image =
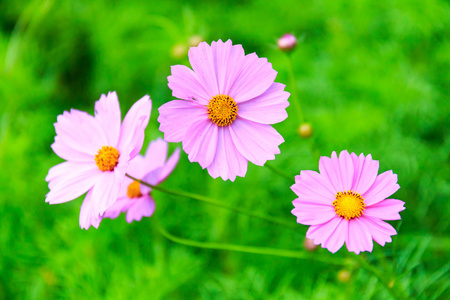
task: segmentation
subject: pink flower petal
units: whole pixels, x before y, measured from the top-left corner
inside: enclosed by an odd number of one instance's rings
[[[353,186],[352,190],[358,193],[363,194],[368,190],[375,180],[377,176],[379,167],[379,162],[375,160],[372,160],[372,156],[370,154],[366,157],[362,154],[358,157],[352,152],[352,158],[355,168],[352,186]]]
[[[121,197],[117,199],[111,207],[106,210],[102,216],[104,218],[116,219],[122,212],[126,212],[133,203],[134,200],[129,198],[126,195],[125,197]]]
[[[164,139],[169,142],[181,142],[185,137],[187,130],[192,124],[200,121],[201,120],[207,120],[208,118],[207,110],[206,106],[202,106],[197,103],[191,101],[177,100],[173,100],[161,106],[159,109],[160,116],[157,118],[160,125],[159,129],[164,133]]]
[[[46,195],[46,202],[53,204],[63,203],[77,198],[86,192],[94,185],[95,185],[101,174],[95,164],[89,163],[84,163],[64,162],[51,168],[46,178],[49,183],[50,192]]]
[[[94,117],[86,113],[72,109],[70,113],[66,111],[61,115],[58,116],[57,123],[54,124],[57,135],[55,138],[55,142],[52,147],[57,155],[68,160],[81,161],[93,161],[95,155],[100,148],[108,144],[105,134]],[[67,149],[72,149],[68,151]]]
[[[216,150],[217,145],[218,133],[218,126],[209,120],[204,120],[193,124],[189,129],[186,134],[185,139],[183,142],[183,150],[188,153],[188,157],[191,162],[199,162],[202,168],[207,168],[212,162],[214,158]]]
[[[349,222],[341,217],[341,221],[335,229],[333,233],[322,243],[322,248],[327,248],[330,252],[334,253],[338,251],[344,244],[348,231],[348,226]]]
[[[372,252],[373,246],[372,238],[367,227],[358,219],[360,218],[356,218],[348,221],[348,235],[346,240],[346,244],[348,251],[356,253],[357,255],[361,252],[367,251]]]
[[[160,177],[158,181],[158,185],[159,184],[165,180],[172,172],[176,166],[179,160],[180,154],[180,149],[177,148],[170,157],[167,161],[165,165],[163,167],[161,171]]]
[[[145,161],[144,157],[142,155],[138,155],[133,159],[131,160],[127,169],[126,168],[126,173],[134,177],[140,179],[141,177],[142,179],[144,174],[149,171],[144,167]]]
[[[387,171],[379,175],[378,175],[375,181],[369,189],[362,196],[364,197],[366,206],[370,206],[375,204],[385,199],[396,192],[400,187],[397,183],[397,175],[391,171]]]
[[[151,141],[146,151],[142,165],[142,173],[136,176],[142,177],[146,173],[157,168],[164,166],[167,157],[168,149],[168,143],[159,137],[156,141]]]
[[[248,101],[239,104],[238,109],[238,114],[241,118],[263,124],[271,124],[278,123],[286,119],[288,115],[287,114],[286,109],[289,105],[288,99],[290,95],[288,92],[284,91],[285,85],[274,82],[264,93]]]
[[[95,104],[95,118],[105,134],[107,139],[107,145],[111,145],[115,147],[117,144],[119,139],[121,122],[121,114],[120,107],[118,99],[116,92],[110,92],[106,97],[103,93],[99,100]]]
[[[220,177],[224,180],[229,180],[234,181],[237,175],[238,176],[244,177],[247,171],[247,160],[240,153],[236,148],[231,137],[230,130],[230,127],[218,127],[218,140],[217,144],[216,153],[213,161],[208,167],[208,173],[214,178]]]
[[[249,100],[261,95],[274,83],[277,73],[272,67],[272,64],[268,62],[266,58],[259,58],[254,52],[245,56],[244,64],[229,93],[238,104]]]
[[[137,199],[133,199],[134,202],[130,207],[127,212],[126,216],[126,220],[129,224],[130,223],[134,220],[139,221],[144,217],[149,217],[154,213],[155,209],[155,203],[153,199],[149,196],[148,195],[144,195],[144,196]]]
[[[341,222],[346,221],[343,218],[336,216],[326,223],[318,225],[314,225],[310,226],[306,234],[306,237],[314,240],[314,244],[318,245],[324,243],[330,237]]]
[[[121,127],[121,131],[119,140],[118,149],[121,155],[124,154],[129,156],[129,159],[133,159],[141,150],[144,139],[145,130],[149,121],[151,111],[152,103],[149,96],[146,95],[135,103],[130,109],[124,119]]]
[[[101,221],[102,220],[99,214],[96,214],[93,208],[92,195],[92,190],[93,189],[89,190],[83,202],[80,210],[79,223],[80,227],[87,230],[88,229],[92,226],[96,228],[98,228]]]
[[[303,202],[315,203],[325,205],[331,205],[335,198],[335,195],[329,186],[326,180],[323,176],[318,173],[314,171],[301,171],[301,175],[296,177],[296,183],[290,187]]]
[[[353,178],[354,168],[351,156],[350,155],[346,149],[339,154],[339,166],[342,182],[342,186],[344,191],[346,191],[351,190],[352,186]]]
[[[254,164],[262,166],[266,161],[275,159],[275,155],[280,153],[278,146],[285,141],[280,134],[271,126],[266,124],[261,124],[237,118],[231,125],[230,131],[233,142],[236,147],[243,156]]]
[[[363,223],[370,233],[374,241],[383,246],[384,246],[386,242],[392,242],[391,236],[397,234],[396,230],[389,224],[377,218],[373,218],[365,216],[363,216],[358,219],[361,223]]]
[[[333,187],[333,188],[337,193],[338,191],[342,192],[344,191],[342,183],[340,177],[340,170],[337,168],[338,164],[336,152],[333,151],[331,160],[330,158],[324,156],[320,157],[319,164],[319,171],[322,176],[327,180],[329,185]]]
[[[297,199],[293,201],[295,208],[291,211],[297,218],[297,223],[308,225],[317,225],[325,223],[329,221],[336,216],[333,205],[321,205],[305,202]]]
[[[202,42],[196,47],[190,47],[188,54],[190,63],[198,79],[201,84],[206,90],[208,95],[215,96],[219,94],[219,91],[216,77],[215,62],[215,58],[212,51],[210,46],[206,42]]]
[[[366,207],[363,214],[367,216],[374,217],[384,220],[400,220],[401,218],[399,212],[404,210],[405,208],[404,206],[405,202],[399,200],[391,199],[387,199],[379,202],[373,205]]]
[[[92,199],[95,213],[101,215],[109,208],[110,208],[117,199],[120,188],[124,178],[120,178],[113,172],[102,172],[102,173],[98,181],[94,186],[92,190]]]
[[[194,100],[203,105],[207,105],[209,101],[214,95],[209,94],[205,88],[199,80],[195,72],[183,65],[176,65],[171,67],[171,74],[168,78],[168,86],[172,91],[172,95],[177,98],[185,100]]]

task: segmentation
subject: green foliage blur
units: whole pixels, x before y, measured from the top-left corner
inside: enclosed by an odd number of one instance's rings
[[[288,108],[289,118],[275,127],[286,139],[276,160],[267,163],[292,177],[288,180],[266,168],[249,164],[247,176],[233,182],[213,179],[196,163],[190,163],[183,152],[178,167],[163,185],[167,189],[187,191],[213,197],[229,205],[266,214],[295,224],[296,219],[290,212],[295,194],[289,189],[300,170],[318,170],[318,155],[330,156],[333,150],[370,154],[380,162],[380,172],[390,170],[397,174],[401,188],[393,197],[406,202],[401,221],[389,222],[400,231],[384,248],[375,243],[373,253],[361,253],[363,259],[394,274],[392,286],[403,289],[411,299],[449,299],[450,141],[450,7],[448,2],[436,0],[362,1],[355,0],[291,1],[146,1],[142,0],[109,1],[2,0],[0,8],[0,299],[363,299],[392,299],[385,287],[373,276],[361,268],[349,269],[350,281],[338,280],[339,267],[314,261],[189,247],[168,240],[158,232],[156,218],[171,234],[188,239],[305,251],[303,243],[307,226],[299,225],[294,231],[189,199],[179,198],[153,191],[157,209],[153,217],[128,224],[123,215],[114,220],[104,219],[99,229],[81,230],[77,222],[83,197],[64,204],[50,206],[44,202],[48,187],[44,179],[49,169],[62,161],[50,148],[55,135],[53,124],[63,111],[73,108],[93,113],[94,103],[102,93],[117,91],[123,115],[136,100],[149,93],[153,101],[152,116],[147,130],[144,151],[149,141],[163,136],[158,129],[158,107],[173,98],[167,84],[171,64],[189,65],[186,49],[197,40],[232,40],[234,44],[242,44],[246,52],[268,58],[278,72],[277,81],[287,84],[287,91],[297,88],[305,117],[314,126],[312,139],[301,139],[297,132],[299,124],[293,104]],[[292,55],[297,86],[288,85],[288,57],[276,48],[276,40],[286,32],[295,34],[301,40]],[[316,252],[336,259],[355,258],[344,247],[333,256],[320,247]],[[182,145],[170,145],[171,150]]]

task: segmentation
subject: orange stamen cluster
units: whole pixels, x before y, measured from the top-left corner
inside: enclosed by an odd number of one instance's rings
[[[209,119],[219,126],[228,126],[236,119],[237,115],[238,108],[236,103],[232,97],[225,95],[221,94],[211,98],[207,106]]]
[[[337,192],[335,199],[337,199],[331,203],[334,205],[336,214],[341,217],[343,217],[348,220],[361,216],[365,207],[364,198],[358,193],[348,190],[350,191]]]
[[[138,181],[134,181],[128,186],[127,191],[127,196],[130,198],[137,198],[142,197],[142,194],[140,188],[140,184]]]
[[[111,146],[103,146],[102,148],[98,150],[98,152],[95,156],[95,160],[96,164],[100,170],[104,172],[107,171],[113,171],[116,166],[117,166],[120,154],[119,154],[118,150]]]

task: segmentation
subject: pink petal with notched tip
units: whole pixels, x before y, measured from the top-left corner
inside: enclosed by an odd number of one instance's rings
[[[101,221],[101,219],[100,215],[94,213],[92,197],[92,190],[93,189],[89,190],[83,202],[80,210],[79,223],[80,227],[87,230],[91,226],[98,228],[99,225]]]
[[[208,173],[214,178],[220,177],[224,180],[229,180],[234,181],[237,176],[245,176],[247,169],[247,161],[243,155],[239,152],[235,146],[231,137],[230,131],[230,127],[220,127],[218,130],[218,141],[217,145],[216,152],[213,162],[208,166]]]
[[[203,120],[193,124],[188,130],[186,134],[185,138],[183,142],[183,150],[188,153],[188,157],[191,162],[198,162],[202,168],[206,168],[210,165],[214,158],[217,146],[218,132],[218,126],[212,122],[208,119],[209,120]]]
[[[353,163],[350,155],[347,150],[343,150],[339,155],[338,163],[339,162],[338,168],[340,171],[341,178],[342,182],[343,191],[347,191],[352,189],[353,176],[354,170]]]
[[[208,119],[207,109],[206,106],[202,106],[192,101],[174,100],[162,105],[159,109],[159,114],[158,121],[160,124],[159,130],[164,133],[164,139],[169,142],[180,142],[184,140],[187,130],[193,124]]]
[[[373,246],[372,238],[369,232],[367,227],[358,219],[360,218],[356,218],[348,221],[348,235],[346,239],[346,244],[348,251],[358,253],[366,251],[372,252]]]
[[[95,104],[95,120],[96,120],[106,136],[107,141],[107,145],[111,146],[116,147],[119,139],[121,122],[121,114],[119,102],[116,92],[109,92],[107,96],[102,94],[99,100]]]
[[[320,174],[314,171],[301,171],[301,173],[295,177],[296,183],[290,187],[297,195],[300,199],[313,201],[311,202],[326,205],[331,205],[335,198],[335,194],[332,189],[328,186],[326,178]]]
[[[375,204],[385,199],[395,193],[400,187],[397,183],[397,175],[392,173],[394,172],[389,170],[377,176],[376,180],[369,189],[369,190],[365,192],[362,196],[364,197],[366,206],[370,206]]]
[[[118,146],[118,149],[121,155],[128,155],[129,159],[133,159],[140,151],[144,140],[145,130],[149,121],[151,111],[152,103],[149,96],[147,95],[135,102],[128,112],[125,117],[122,124]]]
[[[261,124],[249,121],[245,121],[239,118],[238,118],[231,124],[230,132],[234,144],[240,153],[247,159],[253,163],[260,166],[264,165],[266,161],[275,159],[275,155],[280,153],[278,146],[285,141],[280,134],[271,126],[266,124]]]
[[[293,203],[295,207],[291,212],[297,217],[297,222],[306,225],[317,225],[325,223],[329,221],[336,216],[333,205],[318,205],[305,202],[299,201],[294,200]]]
[[[139,221],[145,216],[145,217],[149,217],[154,213],[155,209],[155,203],[153,199],[148,195],[146,195],[142,196],[142,197],[131,200],[131,201],[135,201],[133,203],[128,209],[126,216],[126,220],[129,224],[130,223],[134,220]]]
[[[209,101],[214,95],[210,95],[197,77],[196,73],[189,68],[183,65],[176,65],[171,67],[171,74],[168,78],[168,86],[172,91],[172,95],[177,98],[185,100],[194,100],[203,105],[207,105]]]
[[[248,120],[263,124],[273,124],[278,123],[286,119],[288,115],[287,114],[286,109],[289,105],[288,99],[290,95],[288,92],[284,91],[285,85],[274,82],[264,93],[248,101],[238,104],[238,113],[239,117]]]
[[[82,164],[73,162],[64,162],[51,168],[46,178],[49,183],[50,192],[46,195],[46,199],[45,201],[51,204],[57,204],[66,202],[77,198],[90,189],[98,181],[101,174],[96,165],[91,163],[86,163]]]
[[[336,228],[340,225],[340,223],[345,221],[345,219],[336,216],[329,221],[323,224],[317,225],[311,225],[308,230],[306,234],[306,237],[314,240],[314,244],[319,245],[319,244],[323,244],[334,232]]]
[[[355,167],[352,187],[352,190],[360,194],[364,194],[368,190],[375,180],[377,176],[379,167],[379,162],[372,159],[371,153],[365,157],[362,153],[359,157],[354,153],[352,153],[352,160]]]
[[[376,242],[382,246],[384,246],[386,242],[392,242],[391,236],[397,234],[396,230],[389,224],[377,218],[368,217],[364,215],[358,219],[362,223],[363,223],[369,232],[375,242]]]
[[[342,220],[334,230],[334,231],[322,244],[322,248],[327,248],[330,252],[334,253],[338,251],[344,244],[348,231],[348,224],[349,224],[347,220],[341,218]]]
[[[399,212],[404,210],[405,208],[404,206],[405,202],[399,200],[393,199],[386,199],[373,205],[367,206],[364,211],[364,215],[378,218],[384,220],[400,220],[401,218]]]
[[[55,142],[52,147],[57,155],[68,160],[81,161],[93,161],[96,153],[102,146],[107,145],[107,140],[103,131],[93,116],[83,112],[72,109],[70,113],[66,111],[57,117],[57,123],[54,124],[57,135],[55,138]],[[68,147],[72,151],[65,151]]]
[[[201,84],[206,90],[208,95],[213,96],[218,95],[219,91],[216,77],[215,62],[215,58],[210,46],[206,42],[202,42],[196,47],[191,47],[188,52],[189,61],[198,79]]]

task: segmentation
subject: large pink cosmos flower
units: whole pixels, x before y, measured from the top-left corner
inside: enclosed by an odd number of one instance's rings
[[[207,168],[210,175],[216,179],[219,175],[222,179],[234,181],[237,176],[245,177],[248,160],[261,167],[268,160],[273,160],[280,151],[278,147],[285,140],[270,124],[278,123],[287,118],[286,108],[289,104],[288,100],[289,94],[284,91],[285,85],[274,82],[277,74],[266,58],[260,58],[254,53],[246,55],[241,45],[232,45],[231,39],[224,43],[220,40],[209,45],[203,42],[189,50],[189,58],[193,71],[184,65],[176,65],[171,68],[172,75],[168,77],[168,85],[172,90],[173,96],[181,99],[168,102],[159,108],[160,115],[158,120],[166,142],[182,142],[183,148],[191,162],[199,162],[202,168]]]
[[[373,246],[372,239],[382,246],[387,242],[391,242],[391,236],[396,234],[396,229],[382,220],[397,220],[401,219],[399,212],[405,209],[403,201],[387,198],[398,190],[397,175],[391,171],[387,171],[377,176],[380,162],[373,160],[370,154],[366,157],[362,154],[358,157],[355,153],[349,154],[346,150],[341,152],[338,159],[336,152],[332,153],[331,158],[321,157],[319,164],[319,173],[312,171],[303,171],[295,177],[296,183],[290,188],[300,197],[293,201],[295,208],[291,211],[297,218],[297,222],[306,225],[311,225],[307,232],[306,237],[313,240],[316,245],[320,244],[333,253],[339,250],[345,242],[348,250],[357,254],[364,251],[372,252]]]
[[[67,161],[50,168],[46,180],[49,184],[50,191],[46,196],[46,202],[53,204],[63,203],[74,199],[89,191],[83,203],[80,213],[80,226],[87,229],[91,224],[97,227],[100,221],[100,217],[116,200],[129,163],[140,152],[144,138],[144,132],[150,118],[151,102],[149,96],[145,96],[133,105],[121,124],[121,114],[117,94],[113,91],[106,96],[102,94],[100,98],[95,104],[95,116],[73,109],[58,116],[57,121],[54,125],[57,133],[52,148],[56,154]]]
[[[127,171],[128,174],[152,185],[157,185],[164,181],[173,170],[179,161],[180,152],[177,148],[166,162],[168,150],[168,143],[161,139],[155,141],[151,142],[146,152],[145,156],[137,155],[131,162]],[[122,185],[117,201],[104,213],[103,218],[109,218],[113,219],[118,217],[121,212],[126,212],[126,221],[130,224],[133,220],[140,221],[144,216],[149,217],[153,214],[155,208],[155,203],[150,194],[151,188],[141,184],[126,177]]]

